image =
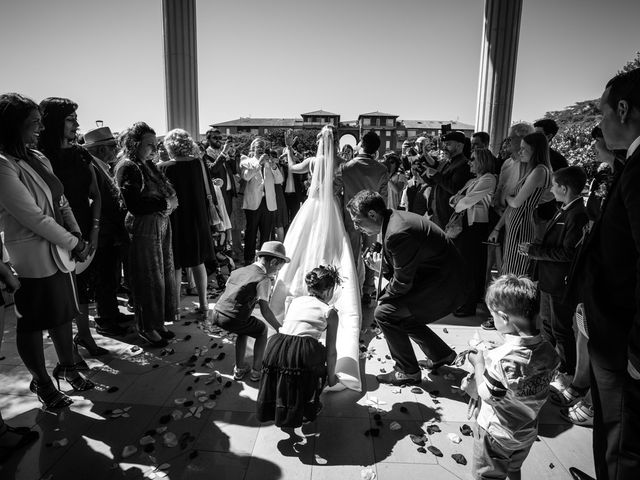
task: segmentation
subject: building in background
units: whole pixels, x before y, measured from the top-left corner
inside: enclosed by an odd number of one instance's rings
[[[254,135],[265,135],[272,131],[280,129],[318,129],[327,124],[336,125],[340,138],[350,134],[357,141],[363,133],[373,130],[380,136],[381,141],[380,154],[390,151],[400,151],[402,144],[405,140],[414,140],[420,136],[434,137],[439,135],[443,125],[451,125],[451,130],[460,130],[470,137],[474,130],[473,125],[451,120],[438,121],[434,120],[398,120],[398,115],[390,114],[377,111],[360,114],[357,120],[349,121],[342,121],[339,114],[321,110],[304,113],[298,118],[251,118],[243,117],[233,120],[210,125],[219,129],[223,135],[232,135],[242,133],[248,133]]]

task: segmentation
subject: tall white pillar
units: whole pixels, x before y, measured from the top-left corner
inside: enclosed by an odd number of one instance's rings
[[[196,10],[196,0],[162,0],[164,49],[167,122],[168,131],[174,128],[181,128],[189,132],[196,141],[199,137],[198,86],[197,51]]]
[[[501,143],[506,136],[511,122],[512,109],[522,8],[523,0],[485,0],[484,13],[484,20],[475,127],[477,131],[487,131],[491,137],[491,150],[497,154]]]

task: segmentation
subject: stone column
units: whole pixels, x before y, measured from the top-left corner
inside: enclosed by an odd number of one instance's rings
[[[475,127],[477,131],[487,131],[491,137],[491,150],[497,155],[501,143],[506,136],[511,122],[512,108],[522,7],[523,0],[485,0],[484,13],[484,20]]]
[[[197,142],[199,138],[198,77],[197,62],[196,7],[196,0],[162,0],[166,100],[167,122],[168,131],[174,128],[181,128],[189,132]]]

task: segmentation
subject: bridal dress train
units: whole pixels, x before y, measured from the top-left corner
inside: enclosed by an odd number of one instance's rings
[[[334,138],[331,129],[326,127],[322,129],[317,155],[312,164],[312,179],[308,197],[293,220],[283,242],[291,261],[281,269],[275,283],[270,306],[278,319],[282,323],[287,305],[291,298],[306,294],[305,274],[320,265],[332,265],[339,268],[342,284],[337,288],[330,304],[336,307],[339,317],[339,324],[336,343],[337,356],[336,373],[341,386],[331,388],[335,389],[347,388],[358,391],[362,390],[359,366],[359,334],[361,326],[361,307],[358,278],[349,241],[343,223],[342,211],[333,193],[333,175],[335,164]]]

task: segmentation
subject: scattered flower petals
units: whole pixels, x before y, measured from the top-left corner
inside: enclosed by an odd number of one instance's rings
[[[422,388],[418,387],[412,387],[410,391],[415,394],[420,394],[424,393],[424,390]]]
[[[399,423],[394,421],[395,422],[391,422],[389,426],[390,430],[395,431],[400,430],[402,427]]]
[[[464,455],[457,453],[456,454],[452,454],[451,457],[459,464],[463,465],[467,465],[467,461]]]
[[[424,435],[418,435],[410,434],[409,436],[412,442],[417,445],[421,446],[425,446],[425,443],[426,439]]]
[[[363,469],[361,472],[361,479],[364,480],[376,480],[377,476],[376,477],[376,472],[372,469]]]
[[[147,435],[143,437],[139,440],[140,445],[147,445],[155,443],[155,439],[151,436]]]
[[[457,444],[461,443],[462,441],[462,440],[457,434],[453,433],[449,433],[447,436],[452,443]]]
[[[465,436],[472,436],[473,434],[472,428],[468,425],[467,424],[463,424],[460,428],[460,432]]]
[[[400,387],[394,387],[396,388],[392,388],[392,390],[391,390],[393,394],[401,394],[402,392],[402,388]]]
[[[175,420],[178,420],[182,418],[183,416],[183,412],[179,410],[175,410],[171,413],[171,417]]]
[[[443,457],[443,453],[436,447],[434,446],[430,446],[426,449],[434,455],[438,457]]]
[[[177,446],[178,442],[178,440],[175,434],[171,432],[168,432],[163,435],[163,444],[167,447],[171,448]]]
[[[427,428],[427,432],[430,436],[431,435],[434,433],[441,432],[441,430],[439,426],[437,425],[428,425]]]
[[[123,448],[122,455],[123,458],[127,458],[131,456],[137,452],[137,448],[132,445],[128,445]]]
[[[67,438],[61,438],[63,439],[56,440],[52,442],[52,446],[58,448],[67,446],[69,442]]]
[[[175,400],[174,398],[174,403],[177,405],[184,405],[187,400],[186,398],[176,398]]]
[[[416,449],[420,453],[426,454],[426,449],[424,447],[420,447]]]

